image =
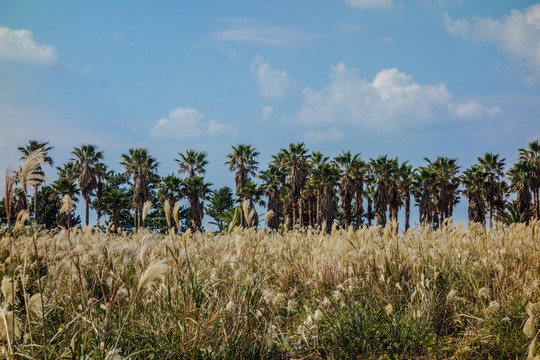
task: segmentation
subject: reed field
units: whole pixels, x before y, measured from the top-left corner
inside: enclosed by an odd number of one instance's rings
[[[91,227],[53,232],[15,226],[13,231],[3,233],[0,243],[2,306],[0,312],[0,331],[3,357],[53,359],[221,359],[229,358],[298,359],[538,359],[540,351],[536,349],[540,316],[540,265],[538,224],[534,221],[529,224],[496,225],[491,229],[472,224],[466,226],[446,221],[438,230],[416,226],[406,232],[396,231],[395,222],[386,227],[364,227],[358,230],[332,228],[331,233],[308,229],[283,232],[237,228],[221,233],[202,232],[164,235],[144,230],[129,234],[110,234]]]

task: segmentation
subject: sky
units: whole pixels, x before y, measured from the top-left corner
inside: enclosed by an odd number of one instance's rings
[[[457,158],[463,170],[486,152],[500,153],[510,166],[517,158],[518,150],[540,137],[540,4],[532,1],[487,0],[384,0],[206,1],[95,1],[91,2],[0,0],[0,169],[20,166],[18,147],[33,139],[50,142],[55,166],[67,162],[74,147],[90,143],[104,151],[106,164],[120,172],[120,155],[130,148],[145,147],[160,161],[160,176],[176,172],[178,153],[190,149],[208,152],[207,180],[217,187],[234,185],[234,176],[224,164],[233,144],[248,143],[260,150],[260,169],[265,169],[272,155],[292,142],[304,141],[307,147],[333,157],[348,149],[366,159],[385,154],[419,166],[438,155]],[[50,182],[56,179],[55,169],[45,169]],[[462,205],[457,216],[466,217],[466,205]]]

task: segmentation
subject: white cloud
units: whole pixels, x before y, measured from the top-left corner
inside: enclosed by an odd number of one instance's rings
[[[392,0],[345,0],[347,3],[354,7],[359,8],[390,8],[394,6],[394,4]]]
[[[214,120],[209,121],[205,121],[205,115],[197,110],[189,108],[178,108],[171,111],[168,117],[160,119],[151,130],[150,135],[156,138],[190,138],[206,136],[217,136],[226,135],[234,137],[237,136],[237,130],[230,126],[218,123]]]
[[[0,26],[0,58],[17,60],[35,63],[48,66],[56,64],[58,60],[58,56],[57,52],[53,46],[36,43],[33,39],[33,35],[31,31],[22,29],[23,30],[12,30],[8,28]]]
[[[540,74],[540,4],[536,4],[529,7],[522,12],[517,10],[513,10],[501,20],[497,20],[489,17],[481,18],[474,18],[471,22],[467,20],[452,20],[448,14],[444,14],[445,25],[448,32],[454,36],[458,37],[469,38],[476,41],[483,41],[494,44],[503,54],[512,60],[524,63],[539,76]]]
[[[472,101],[465,104],[453,103],[452,95],[446,88],[444,84],[434,85],[425,85],[414,82],[412,76],[403,73],[394,68],[381,70],[375,77],[372,82],[360,78],[356,69],[347,68],[343,62],[331,68],[330,77],[331,81],[329,85],[319,90],[315,90],[307,87],[303,89],[303,105],[301,110],[291,118],[308,126],[321,126],[335,124],[341,124],[360,125],[373,128],[384,129],[390,129],[411,127],[415,128],[444,121],[461,120],[493,116],[502,111],[496,107],[489,108]]]
[[[340,129],[335,126],[329,128],[324,130],[311,130],[306,133],[304,137],[305,141],[309,143],[334,142],[342,141],[346,136]]]
[[[279,99],[283,99],[287,91],[291,86],[291,79],[285,70],[277,70],[272,68],[268,62],[263,60],[262,56],[257,55],[252,63],[251,68],[259,87],[259,92],[262,97],[267,98],[273,97]]]
[[[211,35],[212,39],[220,41],[226,41],[256,43],[266,45],[273,45],[280,46],[296,44],[317,39],[323,36],[315,34],[309,34],[295,27],[289,26],[276,26],[268,25],[261,21],[256,19],[234,18],[222,19],[234,25],[232,28],[215,33]]]
[[[273,114],[274,110],[272,107],[268,106],[264,106],[260,109],[262,110],[261,122],[267,122],[271,116]]]

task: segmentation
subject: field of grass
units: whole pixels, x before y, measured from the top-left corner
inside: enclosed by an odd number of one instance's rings
[[[540,261],[538,226],[518,224],[505,227],[499,224],[491,231],[472,225],[468,228],[448,222],[439,230],[417,227],[404,233],[393,228],[364,228],[358,231],[333,229],[331,235],[312,230],[293,231],[282,234],[252,229],[220,234],[207,233],[164,235],[143,231],[127,235],[106,234],[91,228],[53,233],[23,229],[15,236],[5,232],[0,243],[0,265],[1,288],[0,330],[2,356],[18,358],[80,359],[165,358],[207,359],[251,358],[358,359],[535,359],[540,313]]]

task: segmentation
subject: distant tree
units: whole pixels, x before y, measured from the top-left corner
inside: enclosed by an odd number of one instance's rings
[[[151,156],[146,148],[130,148],[128,154],[121,154],[122,160],[120,164],[126,168],[125,174],[133,177],[133,197],[134,219],[134,226],[135,230],[142,226],[143,210],[144,203],[148,200],[150,195],[149,190],[149,183],[155,183],[159,181],[159,177],[156,173],[159,164],[155,158]]]
[[[216,190],[212,191],[208,205],[206,207],[206,214],[213,218],[216,221],[211,223],[218,226],[219,231],[223,231],[227,225],[229,213],[234,207],[234,203],[233,192],[231,188],[226,186]]]
[[[202,230],[202,220],[204,216],[204,200],[208,200],[211,192],[210,186],[213,184],[204,182],[204,177],[196,177],[184,179],[184,183],[183,192],[190,204],[188,215],[188,226],[193,232]]]
[[[80,193],[75,180],[63,177],[61,177],[51,184],[51,187],[53,191],[53,195],[48,200],[56,202],[61,209],[61,202],[65,195],[68,195],[74,203],[79,201],[77,197]],[[75,205],[73,209],[69,214],[65,213],[57,213],[57,225],[69,229],[74,223],[75,217],[74,213]]]
[[[89,225],[89,214],[90,196],[97,186],[97,168],[103,157],[103,151],[97,151],[97,146],[90,144],[84,144],[79,148],[75,147],[71,154],[75,157],[70,161],[73,161],[75,165],[75,170],[78,175],[78,180],[82,195],[85,202],[85,224]]]
[[[184,154],[178,153],[180,159],[175,159],[179,166],[178,173],[187,173],[187,178],[192,178],[197,175],[204,175],[206,171],[205,167],[208,163],[207,159],[206,161],[207,153],[205,152],[198,152],[194,150],[190,149]]]
[[[133,195],[131,187],[129,183],[129,178],[125,175],[111,172],[108,177],[103,186],[102,208],[103,213],[109,217],[109,225],[114,231],[118,231],[122,228],[128,230],[132,228],[133,224],[133,218],[130,213]]]

